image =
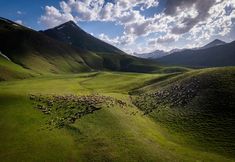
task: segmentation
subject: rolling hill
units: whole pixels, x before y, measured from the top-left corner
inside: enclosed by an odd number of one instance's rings
[[[163,81],[156,82],[151,85],[141,88],[132,93],[137,95],[133,99],[133,103],[148,116],[152,118],[163,126],[169,129],[173,134],[183,137],[182,143],[187,143],[198,148],[203,148],[204,151],[214,151],[226,155],[234,156],[235,148],[235,122],[234,124],[235,112],[234,108],[235,106],[235,67],[228,67],[226,68],[216,68],[192,71]],[[179,137],[176,141],[180,141]]]
[[[235,64],[235,41],[233,41],[233,42],[216,46],[211,47],[207,47],[212,45],[210,44],[201,49],[194,49],[190,50],[190,49],[179,52],[176,52],[170,55],[157,59],[157,62],[161,64],[168,65],[175,65],[193,67],[215,67],[230,66],[234,66]]]
[[[149,85],[145,92],[156,92],[159,83],[173,85],[176,80],[188,80],[187,76],[193,76],[200,78],[198,74],[191,72],[178,78],[174,75],[133,73],[111,72],[92,72],[94,73],[72,74],[37,77],[23,80],[0,82],[0,126],[1,130],[0,139],[0,157],[2,161],[115,161],[119,162],[128,161],[157,161],[161,162],[182,161],[194,162],[197,161],[234,162],[234,138],[233,134],[234,122],[231,118],[232,114],[227,116],[229,108],[214,109],[211,107],[202,109],[210,111],[212,115],[216,115],[216,120],[209,120],[215,118],[215,116],[206,116],[202,117],[201,109],[185,107],[185,112],[178,107],[172,107],[168,109],[161,109],[158,115],[152,114],[146,115],[131,103],[129,92],[134,89]],[[225,95],[223,99],[233,90],[233,78],[227,79],[235,73],[228,70],[218,70],[217,73],[224,77],[224,85],[218,84],[221,88],[217,94],[221,91]],[[111,106],[105,105],[94,105],[92,103],[108,98],[107,102],[112,102]],[[196,146],[195,139],[199,140],[202,134],[209,142],[203,140],[199,141]],[[198,138],[191,138],[186,141],[186,134],[191,134]],[[177,123],[177,132],[184,134],[176,135],[174,127]],[[122,103],[122,107],[112,100]],[[220,119],[223,115],[229,118]],[[219,76],[219,84],[223,79]],[[224,150],[230,151],[224,155]],[[206,94],[213,94],[211,90]],[[211,146],[216,146],[214,151]],[[211,71],[203,71],[204,74]],[[188,85],[182,82],[182,86]],[[215,97],[215,102],[219,103]],[[192,121],[187,118],[192,118]],[[221,113],[214,113],[217,111]],[[214,145],[208,145],[210,143]]]

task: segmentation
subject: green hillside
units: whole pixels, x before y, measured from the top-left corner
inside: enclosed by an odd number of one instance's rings
[[[201,148],[205,151],[214,151],[222,154],[226,154],[234,157],[235,145],[235,121],[234,123],[235,113],[234,109],[235,105],[235,67],[228,68],[212,69],[198,70],[180,75],[167,80],[158,82],[149,86],[144,87],[136,91],[137,96],[133,98],[134,104],[148,116],[152,118],[163,126],[167,128],[174,134],[178,136],[177,141],[195,146],[197,148]]]
[[[35,73],[20,66],[12,62],[1,55],[0,56],[0,81],[10,80],[17,79],[23,79],[28,78],[33,76],[37,76],[36,75]]]

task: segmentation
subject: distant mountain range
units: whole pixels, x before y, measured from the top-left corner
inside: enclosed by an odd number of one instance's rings
[[[149,59],[156,59],[172,54],[178,52],[182,52],[186,50],[189,50],[187,49],[174,49],[172,50],[167,52],[167,51],[160,50],[156,50],[152,52],[146,53],[141,53],[143,54],[137,53],[132,54],[137,57]],[[203,49],[210,48],[212,47],[226,44],[227,43],[218,39],[215,40],[209,43],[202,47],[198,48],[191,49],[194,50]]]
[[[121,71],[144,72],[151,72],[159,67],[152,61],[147,60],[128,55],[126,53],[115,47],[98,39],[87,33],[77,26],[74,22],[70,21],[59,26],[48,30],[39,32],[28,28],[4,18],[0,18],[0,50],[3,55],[10,59],[14,63],[38,73],[74,73],[86,71],[103,70]]]
[[[234,41],[230,43],[226,43],[219,40],[216,40],[212,42],[201,48],[197,49],[190,49],[178,52],[175,52],[170,55],[157,59],[156,58],[157,63],[167,65],[175,65],[193,67],[214,67],[231,66],[235,66],[235,41]]]
[[[193,67],[213,67],[230,66],[234,66],[235,64],[235,41],[230,43],[227,43],[218,39],[215,39],[215,40],[199,48],[187,49],[176,49],[169,52],[166,52],[161,50],[157,50],[153,52],[149,53],[139,54],[134,54],[135,56],[148,59],[155,60],[157,64],[166,65],[182,66]]]

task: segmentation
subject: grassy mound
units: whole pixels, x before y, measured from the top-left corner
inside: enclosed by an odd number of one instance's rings
[[[235,155],[235,108],[235,68],[223,68],[219,69],[208,69],[191,72],[172,78],[167,81],[157,83],[142,89],[142,93],[133,98],[133,103],[146,114],[152,117],[157,121],[177,134],[183,135],[187,142],[188,143],[192,143],[196,146],[204,145],[204,149],[217,151],[226,154]]]

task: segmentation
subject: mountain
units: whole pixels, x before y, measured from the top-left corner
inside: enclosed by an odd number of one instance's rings
[[[172,54],[176,52],[181,52],[185,50],[188,50],[186,49],[172,49],[172,50],[168,52],[161,50],[156,50],[152,52],[148,53],[138,54],[139,53],[134,53],[134,56],[141,58],[156,59]],[[218,39],[215,39],[215,40],[209,43],[202,47],[193,49],[191,50],[205,49],[217,46],[226,44],[227,43]]]
[[[71,21],[44,32],[39,32],[28,28],[4,18],[0,18],[0,51],[14,63],[26,69],[32,70],[34,72],[42,74],[49,73],[74,73],[97,70],[143,72],[151,72],[160,68],[152,61],[138,58],[128,55],[119,49],[100,40],[83,31],[76,24]],[[57,33],[57,29],[59,31],[58,37],[53,38],[49,33]]]
[[[141,58],[145,58],[152,59],[159,58],[167,55],[169,53],[162,50],[156,50],[154,51],[149,53],[137,54],[139,53],[134,53],[134,56]]]
[[[234,66],[235,64],[235,41],[221,45],[219,45],[215,42],[219,42],[217,41],[214,42],[216,43],[210,43],[214,45],[217,44],[216,46],[209,48],[198,49],[190,50],[190,49],[179,52],[176,52],[170,55],[157,59],[157,62],[161,64],[168,65],[178,65],[192,67],[215,67],[230,66]]]
[[[152,52],[148,53],[141,53],[143,54],[134,53],[133,55],[140,58],[151,59],[157,59],[171,54],[177,52],[183,51],[186,49],[172,49],[172,50],[167,52],[162,50],[156,50]]]
[[[150,72],[154,71],[159,68],[154,61],[146,60],[128,55],[124,52],[117,48],[91,35],[87,33],[79,27],[72,20],[63,24],[53,28],[41,32],[52,38],[56,40],[67,44],[74,48],[78,48],[84,50],[89,51],[89,55],[85,54],[83,57],[86,63],[93,69],[104,70],[121,71],[144,72]]]
[[[86,51],[72,48],[68,45],[55,40],[49,37],[44,34],[25,27],[21,25],[11,21],[4,18],[0,18],[0,51],[6,56],[13,62],[27,69],[29,69],[39,73],[58,73],[77,72],[88,71],[91,69],[84,61],[80,54],[83,53],[87,53]]]
[[[226,44],[227,43],[218,39],[215,39],[215,40],[209,43],[202,47],[200,48],[203,49],[209,48],[213,47]]]
[[[113,46],[105,42],[100,40],[93,36],[87,33],[79,27],[72,21],[70,21],[63,24],[48,30],[42,31],[45,34],[50,37],[60,41],[82,49],[97,53],[110,53],[121,54],[125,54],[124,52]]]

